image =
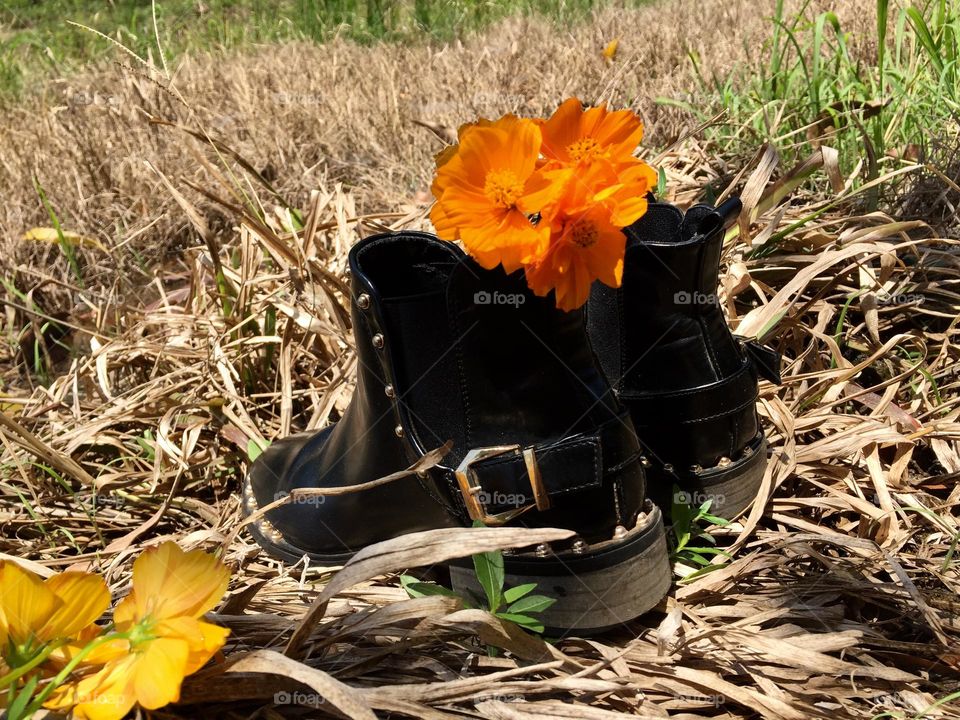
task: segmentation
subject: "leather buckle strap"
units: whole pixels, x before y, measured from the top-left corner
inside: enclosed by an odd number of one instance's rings
[[[454,473],[466,511],[470,518],[488,525],[501,525],[533,509],[546,510],[557,504],[576,504],[579,493],[599,491],[607,476],[638,460],[641,451],[632,426],[626,418],[616,417],[596,428],[594,432],[575,435],[526,447],[516,443],[472,449],[466,454]]]
[[[522,453],[519,444],[479,448],[469,451],[454,472],[469,516],[472,520],[481,522],[485,525],[503,525],[523,513],[535,507],[539,510],[549,509],[549,499],[543,488],[534,447],[523,449],[522,454],[534,501],[512,510],[492,514],[488,512],[485,492],[476,473],[471,469],[474,463],[488,458],[511,454]]]

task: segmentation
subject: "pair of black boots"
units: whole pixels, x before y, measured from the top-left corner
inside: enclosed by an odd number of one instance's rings
[[[732,518],[751,504],[766,466],[765,440],[756,413],[758,373],[776,381],[776,355],[731,335],[715,295],[724,230],[740,212],[739,200],[716,207],[697,206],[684,215],[672,205],[652,202],[646,215],[625,231],[628,237],[621,289],[596,284],[584,312],[564,312],[529,290],[522,274],[483,269],[451,243],[417,232],[389,233],[364,239],[351,250],[352,314],[358,364],[356,392],[341,421],[318,432],[287,438],[270,446],[251,467],[244,490],[244,509],[249,514],[298,488],[352,487],[397,473],[450,440],[453,447],[438,466],[351,493],[312,497],[275,508],[252,526],[255,538],[270,554],[293,563],[306,555],[325,565],[342,564],[362,547],[410,532],[481,523],[565,528],[577,532],[573,540],[505,555],[506,584],[538,583],[538,592],[559,599],[542,617],[547,627],[585,632],[624,623],[654,607],[668,591],[671,575],[661,510],[676,500],[699,505],[710,499],[711,513]],[[472,591],[476,582],[467,566],[454,565],[450,574],[456,589]]]

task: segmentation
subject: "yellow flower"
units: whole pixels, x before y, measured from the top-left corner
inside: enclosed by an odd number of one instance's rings
[[[114,614],[116,632],[126,635],[126,640],[109,643],[109,651],[101,654],[106,662],[101,669],[59,689],[45,706],[54,709],[73,708],[74,718],[94,720],[119,720],[137,703],[146,709],[156,709],[178,700],[183,678],[199,669],[222,647],[229,633],[227,629],[199,620],[203,615],[214,607],[226,590],[229,577],[228,569],[216,558],[199,550],[186,553],[171,541],[145,551],[133,564],[133,591],[117,605]]]
[[[619,44],[619,39],[614,37],[605,47],[602,52],[602,55],[608,63],[612,63],[616,56]]]
[[[43,580],[33,573],[12,562],[0,561],[0,653],[8,667],[14,668],[22,665],[48,644],[64,642],[78,635],[92,626],[108,607],[110,595],[101,577],[83,572],[64,572]]]

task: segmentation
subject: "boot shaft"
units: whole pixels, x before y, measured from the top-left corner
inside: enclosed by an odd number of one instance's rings
[[[452,440],[452,447],[441,466],[423,474],[424,489],[451,513],[463,517],[506,515],[536,499],[544,501],[540,512],[524,512],[520,524],[574,528],[585,538],[608,537],[617,525],[630,525],[645,503],[645,484],[634,427],[611,389],[589,345],[582,314],[559,311],[551,298],[536,297],[529,289],[522,274],[483,269],[456,246],[421,233],[396,233],[367,239],[356,246],[350,256],[354,301],[352,310],[359,368],[355,397],[342,423],[357,414],[373,445],[405,452],[405,466],[414,463],[426,453]],[[463,486],[467,474],[477,479],[482,506],[474,504]],[[502,455],[489,455],[493,448],[512,448]],[[475,460],[467,473],[456,469]]]
[[[744,355],[729,330],[718,299],[719,268],[723,241],[724,209],[698,205],[684,215],[677,207],[663,203],[651,203],[646,214],[626,231],[627,239],[622,288],[614,289],[597,284],[592,291],[587,311],[592,340],[606,375],[617,392],[626,397],[638,394],[669,392],[719,381],[741,369]]]
[[[621,288],[594,287],[586,310],[591,341],[619,398],[628,407],[647,460],[652,494],[662,502],[669,503],[665,495],[674,484],[696,492],[712,484],[709,496],[717,510],[725,503],[736,510],[749,501],[762,466],[762,437],[757,416],[758,373],[750,347],[731,335],[716,294],[725,224],[740,210],[739,200],[718,207],[698,206],[685,213],[665,203],[651,203],[648,212],[627,230],[628,240]],[[750,475],[750,483],[739,482],[745,472]]]
[[[536,297],[528,288],[521,272],[507,275],[500,269],[484,270],[452,244],[418,233],[404,233],[366,241],[350,255],[354,294],[353,315],[359,365],[358,386],[373,382],[390,402],[397,426],[411,429],[415,445],[427,450],[453,439],[455,455],[460,449],[501,444],[535,442],[552,435],[566,435],[588,430],[614,419],[620,409],[588,345],[582,315],[556,310],[551,299]],[[362,388],[376,395],[376,388]]]

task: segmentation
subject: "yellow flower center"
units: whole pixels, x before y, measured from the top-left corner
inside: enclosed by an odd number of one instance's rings
[[[156,638],[154,631],[156,623],[150,616],[144,618],[129,631],[128,641],[133,648],[137,647],[150,642]]]
[[[573,161],[577,161],[594,158],[601,153],[601,147],[592,137],[585,137],[567,146],[567,151]]]
[[[516,203],[523,194],[524,185],[512,170],[506,169],[488,171],[485,181],[484,193],[493,203],[501,207],[508,208],[514,208]]]
[[[577,220],[574,224],[570,231],[570,240],[581,249],[587,249],[593,246],[598,241],[598,232],[596,226],[591,222],[587,220]]]

